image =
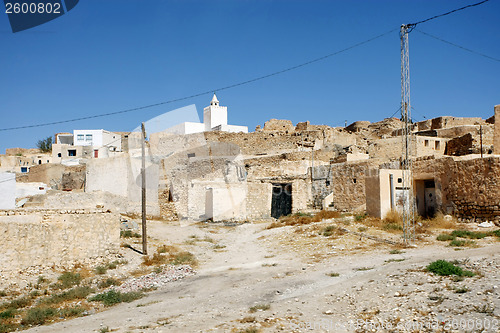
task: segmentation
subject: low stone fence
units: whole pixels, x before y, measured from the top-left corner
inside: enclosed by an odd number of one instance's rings
[[[36,212],[25,210],[18,210],[14,211],[0,211],[0,277],[5,277],[15,272],[19,272],[31,266],[49,267],[70,265],[76,262],[83,262],[87,259],[109,255],[118,251],[120,239],[120,222],[118,214],[98,210],[90,212],[82,210],[78,211],[42,210]]]

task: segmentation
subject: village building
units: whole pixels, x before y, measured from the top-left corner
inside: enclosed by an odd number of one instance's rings
[[[203,117],[203,123],[195,122],[183,122],[165,130],[166,133],[170,133],[184,135],[204,132],[205,131],[219,131],[237,133],[237,132],[248,133],[248,126],[228,125],[228,114],[226,106],[221,106],[217,98],[215,92],[209,106],[204,108]]]

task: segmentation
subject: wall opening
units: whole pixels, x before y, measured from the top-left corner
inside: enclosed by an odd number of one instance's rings
[[[280,183],[278,184],[273,184],[272,191],[271,216],[275,218],[278,218],[282,216],[290,215],[292,211],[292,183]]]
[[[437,208],[436,200],[436,196],[435,183],[434,179],[428,179],[426,180],[419,180],[415,181],[416,193],[416,200],[417,208],[419,215],[425,218],[431,218],[435,216]]]

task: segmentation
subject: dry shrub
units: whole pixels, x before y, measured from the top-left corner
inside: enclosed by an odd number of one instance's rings
[[[392,211],[389,211],[383,220],[386,224],[393,224],[402,225],[402,217],[400,213],[394,210],[390,210]]]
[[[314,215],[302,213],[296,213],[291,215],[285,216],[280,217],[277,221],[270,224],[267,228],[270,229],[285,226],[289,226],[302,225],[309,224],[315,222],[319,222],[325,219],[336,218],[342,217],[340,213],[336,211],[332,211],[322,210]]]
[[[182,251],[174,246],[168,245],[164,245],[157,248],[157,251],[151,256],[147,256],[143,257],[143,265],[148,266],[157,266],[165,264],[169,264],[178,265],[185,264],[195,266],[197,262],[193,254],[186,251]]]
[[[437,229],[455,229],[457,226],[457,221],[453,217],[450,219],[446,219],[444,214],[440,212],[439,212],[431,219],[430,219],[422,221],[422,224],[428,227],[428,228]]]
[[[314,215],[313,220],[313,222],[318,222],[325,219],[338,218],[340,218],[342,214],[337,211],[333,211],[323,210]]]

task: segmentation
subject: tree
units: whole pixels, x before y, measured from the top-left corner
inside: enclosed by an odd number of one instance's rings
[[[50,136],[46,138],[38,141],[36,145],[39,150],[44,153],[53,151],[52,150],[52,137]]]

